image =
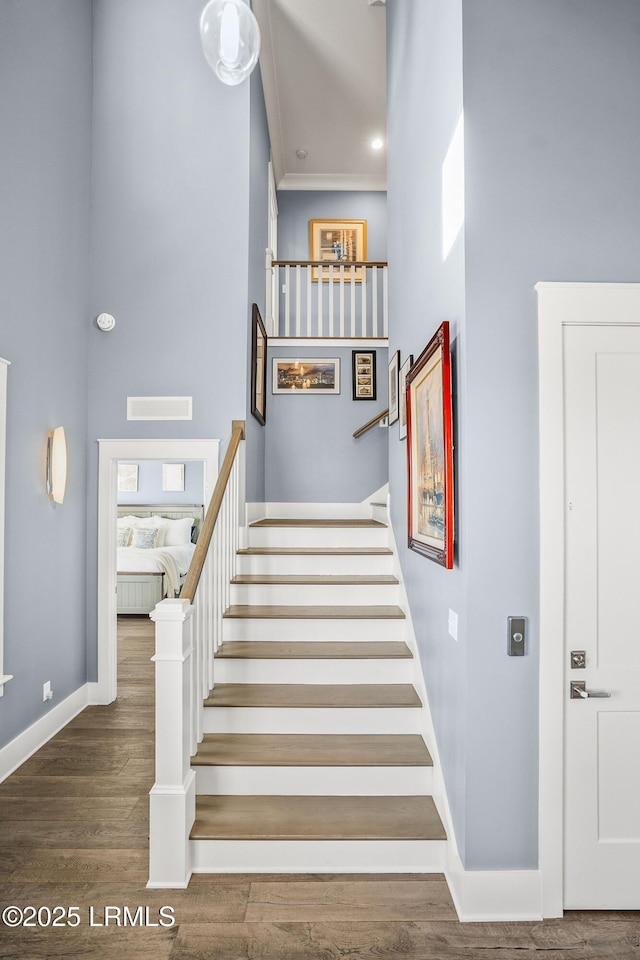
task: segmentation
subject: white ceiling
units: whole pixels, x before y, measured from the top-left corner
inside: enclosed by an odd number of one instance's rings
[[[260,60],[276,179],[279,189],[343,189],[386,190],[386,150],[372,151],[371,141],[376,135],[385,138],[386,95],[385,5],[367,0],[253,0],[253,8],[260,25],[262,40]],[[299,148],[308,151],[305,160],[295,156]]]

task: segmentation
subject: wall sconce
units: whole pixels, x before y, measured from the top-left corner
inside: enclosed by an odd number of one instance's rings
[[[201,41],[205,58],[220,80],[227,85],[237,85],[249,76],[257,64],[260,50],[260,32],[258,23],[248,4],[241,0],[210,0],[203,10],[200,23]]]
[[[65,431],[63,427],[59,427],[49,432],[47,446],[46,483],[47,493],[51,500],[62,505],[64,499],[67,473],[67,457]]]

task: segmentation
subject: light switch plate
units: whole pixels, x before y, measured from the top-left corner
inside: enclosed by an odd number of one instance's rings
[[[451,637],[457,642],[458,636],[458,614],[449,608],[448,617],[448,632]]]

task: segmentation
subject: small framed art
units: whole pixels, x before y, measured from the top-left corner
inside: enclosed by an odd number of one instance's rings
[[[302,359],[282,358],[273,358],[272,375],[272,394],[320,395],[335,394],[340,394],[340,358],[331,359],[311,358]]]
[[[185,488],[185,465],[182,463],[164,463],[162,466],[162,490],[165,492],[183,492]]]
[[[353,400],[376,400],[376,351],[361,351],[353,350],[352,355],[352,374]]]
[[[366,220],[327,220],[311,219],[310,224],[310,261],[326,261],[338,268],[342,266],[348,267],[350,263],[363,262],[366,258]],[[363,269],[358,267],[353,274],[349,268],[344,271],[344,280],[348,282],[352,280],[361,281]],[[315,267],[312,272],[312,280],[318,281],[320,269],[322,269],[322,281],[329,281],[329,269]],[[334,279],[338,279],[337,272],[334,272]]]
[[[399,378],[400,352],[396,351],[392,356],[388,368],[388,403],[389,407],[388,422],[390,425],[397,421],[399,416],[399,405],[398,398]]]
[[[407,434],[407,415],[406,392],[406,382],[409,371],[413,363],[413,355],[410,355],[400,369],[399,374],[399,440],[405,439]]]
[[[252,307],[252,343],[251,366],[251,413],[263,426],[266,421],[266,383],[267,361],[267,335],[258,306],[254,303]]]
[[[117,486],[119,492],[138,492],[138,464],[134,464],[118,463]]]
[[[453,454],[451,370],[448,323],[444,322],[413,365],[407,377],[408,491],[408,544],[410,548],[449,569],[453,567],[454,514],[453,495]]]

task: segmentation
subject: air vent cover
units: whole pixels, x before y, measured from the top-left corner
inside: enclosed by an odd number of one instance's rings
[[[127,421],[155,421],[192,420],[192,397],[127,397]]]

